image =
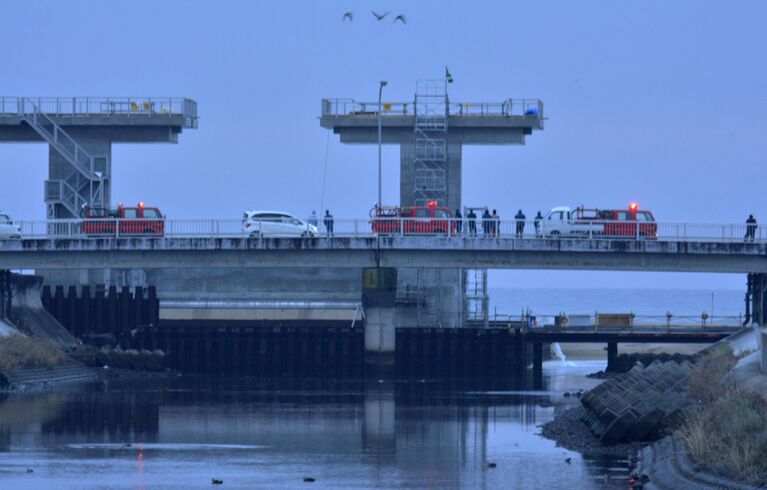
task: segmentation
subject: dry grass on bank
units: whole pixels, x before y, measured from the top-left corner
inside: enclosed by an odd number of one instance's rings
[[[701,356],[696,370],[689,377],[689,396],[701,404],[699,411],[689,414],[677,433],[682,438],[692,461],[711,471],[745,482],[763,482],[767,479],[767,402],[760,395],[735,386],[723,386],[720,381],[732,368],[738,360],[729,346],[723,344]]]
[[[728,345],[724,344],[703,355],[698,361],[698,367],[691,373],[688,383],[689,395],[692,399],[697,400],[703,403],[708,403],[719,398],[722,394],[722,388],[719,383],[724,376],[736,363],[737,359],[733,354],[732,350]]]
[[[760,395],[740,388],[734,387],[726,390],[716,399],[706,404],[701,411],[690,416],[679,432],[692,460],[708,469],[746,482],[757,483],[767,481],[767,407],[767,403]]]
[[[57,345],[47,340],[31,338],[18,335],[14,335],[7,337],[0,337],[0,371],[10,369],[33,366],[38,367],[51,367],[59,364],[65,360],[66,356]]]

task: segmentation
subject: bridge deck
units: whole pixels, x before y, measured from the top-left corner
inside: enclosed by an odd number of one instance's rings
[[[521,239],[510,237],[483,238],[419,236],[270,238],[214,237],[105,238],[34,238],[18,240],[0,240],[0,268],[9,269],[44,268],[68,269],[93,268],[142,268],[341,267],[401,267],[528,269],[569,269],[757,273],[767,272],[767,243],[648,240],[633,241],[602,239]]]

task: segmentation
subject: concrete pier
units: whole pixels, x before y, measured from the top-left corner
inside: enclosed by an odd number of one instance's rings
[[[377,367],[393,368],[395,361],[396,337],[395,312],[395,301],[397,282],[397,269],[391,268],[367,268],[362,270],[362,303],[366,313],[364,343],[366,364]]]

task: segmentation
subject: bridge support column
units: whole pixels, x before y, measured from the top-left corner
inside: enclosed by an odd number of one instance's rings
[[[755,323],[761,326],[767,326],[767,274],[757,273],[750,273],[747,279],[746,318],[746,323]],[[750,302],[751,307],[750,318],[748,308]]]
[[[364,268],[362,276],[362,302],[365,312],[365,327],[364,334],[365,364],[371,368],[393,369],[395,360],[395,342],[396,338],[395,321],[395,301],[397,281],[397,270],[393,268]]]
[[[615,363],[618,355],[618,344],[615,342],[609,342],[607,345],[607,366],[606,370],[609,371],[615,367]]]
[[[0,270],[0,321],[6,319],[10,315],[12,296],[11,298],[10,275],[11,275],[10,271]]]

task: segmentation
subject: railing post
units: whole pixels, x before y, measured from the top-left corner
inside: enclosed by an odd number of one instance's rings
[[[358,235],[358,220],[356,219],[354,219],[353,228],[353,236],[356,238]]]

